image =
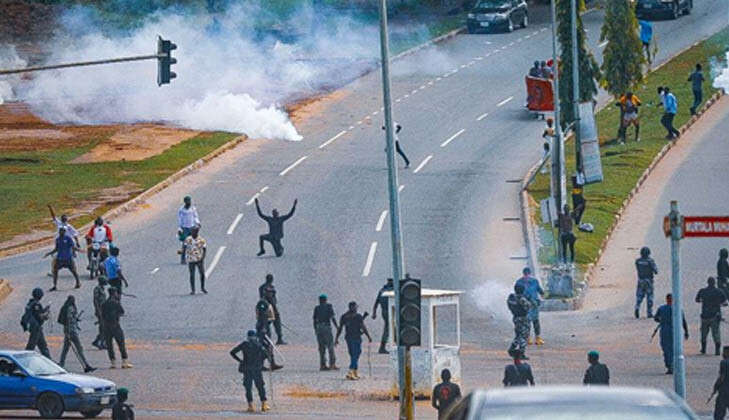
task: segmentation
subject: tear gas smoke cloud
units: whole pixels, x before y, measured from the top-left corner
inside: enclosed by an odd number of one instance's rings
[[[178,76],[168,86],[156,87],[157,68],[153,61],[86,67],[35,73],[31,82],[19,85],[15,90],[19,99],[27,101],[36,113],[49,121],[82,124],[163,121],[194,129],[242,132],[249,136],[296,140],[301,138],[281,105],[349,82],[377,63],[379,55],[378,29],[375,24],[365,25],[339,11],[334,13],[303,7],[273,27],[287,33],[290,27],[297,32],[288,39],[257,29],[256,22],[265,21],[266,11],[250,2],[233,4],[221,13],[192,12],[177,8],[157,12],[149,16],[135,29],[112,35],[95,10],[87,7],[75,7],[66,11],[46,62],[57,63],[155,53],[157,34],[179,45],[172,55],[179,61],[172,67]],[[420,34],[427,39],[427,30],[421,24],[393,30]],[[0,95],[6,97],[0,84]]]
[[[0,68],[6,68],[10,69],[15,68],[21,68],[26,66],[26,62],[18,57],[15,47],[10,45],[0,45]],[[14,99],[14,95],[12,87],[12,83],[17,83],[19,76],[7,76],[0,80],[0,104],[3,104],[5,100],[9,100]]]
[[[717,88],[722,88],[729,93],[729,67],[723,66],[723,64],[721,69],[719,69],[718,74],[713,82],[713,86]],[[727,60],[729,60],[729,53],[726,53]]]
[[[500,320],[510,320],[511,316],[506,305],[506,300],[511,291],[511,289],[497,280],[490,280],[475,288],[469,294],[475,302],[479,309],[487,313],[493,318]]]

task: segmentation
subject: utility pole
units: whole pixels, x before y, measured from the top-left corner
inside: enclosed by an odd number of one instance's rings
[[[551,0],[552,34],[553,64],[553,89],[555,135],[553,143],[552,160],[552,189],[555,203],[558,213],[561,212],[566,199],[566,181],[564,163],[565,159],[564,144],[564,140],[560,120],[559,81],[559,72],[556,35],[556,11],[555,0]]]
[[[577,0],[571,0],[571,28],[572,50],[572,61],[573,97],[573,117],[574,121],[573,130],[575,141],[575,152],[576,172],[580,173],[582,168],[581,151],[581,142],[579,124],[580,117],[579,112],[579,104],[580,100],[579,91],[579,73],[580,71],[578,49],[577,32],[577,18],[578,14],[577,9]]]
[[[392,102],[390,90],[389,55],[389,40],[387,28],[387,0],[380,0],[380,34],[382,81],[386,139],[386,150],[388,170],[388,183],[391,239],[392,251],[392,270],[394,283],[395,315],[395,331],[399,331],[399,323],[400,281],[403,277],[404,269],[404,260],[402,252],[402,241],[398,185],[398,177],[394,143],[392,109]],[[414,416],[411,370],[409,369],[410,355],[410,349],[398,345],[397,352],[400,411],[399,418],[403,420],[412,420]]]
[[[680,252],[679,254],[680,241],[683,236],[681,216],[678,210],[678,205],[676,200],[670,202],[670,212],[668,216],[670,226],[671,242],[672,276],[672,293],[673,301],[672,305],[673,355],[673,369],[674,389],[677,395],[685,399],[686,390],[685,387],[685,368],[683,349],[683,336],[682,331],[683,319],[680,268]]]

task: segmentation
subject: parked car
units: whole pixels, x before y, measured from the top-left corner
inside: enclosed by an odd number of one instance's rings
[[[665,18],[676,19],[682,14],[689,15],[693,7],[693,0],[637,0],[636,9],[636,15],[638,19]]]
[[[0,350],[0,410],[13,409],[36,409],[42,418],[60,418],[64,412],[80,412],[86,419],[98,416],[103,410],[112,406],[116,399],[116,385],[110,381],[90,376],[69,373],[49,359],[33,351]]]
[[[699,420],[686,403],[672,392],[647,388],[592,386],[540,386],[538,387],[520,387],[479,390],[474,391],[451,407],[446,414],[446,420],[509,420],[513,419],[570,420],[596,419],[603,420]]]
[[[528,27],[528,8],[525,0],[479,0],[471,11],[467,16],[467,27],[469,33],[483,32],[500,30],[511,32],[515,29],[515,24],[523,28]]]

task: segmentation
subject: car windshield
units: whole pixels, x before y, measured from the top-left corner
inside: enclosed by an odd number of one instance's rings
[[[482,0],[476,5],[475,9],[479,10],[490,11],[504,11],[509,9],[510,5],[508,1],[500,0]]]
[[[63,369],[52,361],[38,354],[30,353],[22,354],[15,357],[16,361],[32,376],[45,376],[68,373]]]
[[[588,418],[592,420],[622,420],[626,419],[637,420],[652,420],[656,419],[667,420],[685,420],[690,419],[683,411],[676,407],[652,406],[620,406],[606,407],[602,405],[597,406],[589,404],[582,405],[558,404],[560,405],[540,406],[525,406],[515,407],[511,406],[487,407],[480,411],[481,416],[476,418],[495,420],[515,420],[530,419],[551,420],[583,420]]]

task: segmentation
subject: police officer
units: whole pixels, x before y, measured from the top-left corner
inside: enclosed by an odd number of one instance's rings
[[[276,345],[286,345],[287,343],[283,340],[282,331],[282,326],[279,312],[277,306],[276,290],[273,284],[274,277],[270,273],[266,275],[265,282],[259,288],[259,297],[267,302],[272,308],[274,316],[273,323],[277,338]],[[270,332],[268,334],[270,338]]]
[[[702,304],[700,329],[701,333],[701,355],[706,353],[707,336],[710,329],[715,346],[715,356],[720,354],[721,343],[720,322],[722,318],[721,309],[721,305],[727,301],[725,294],[715,286],[716,281],[713,277],[709,277],[707,281],[707,287],[700,289],[696,296],[695,301]]]
[[[523,362],[524,356],[523,350],[514,350],[513,363],[506,366],[504,372],[504,377],[502,381],[505,387],[535,385],[532,371],[530,366],[527,362]]]
[[[383,321],[383,331],[379,348],[378,353],[383,354],[387,354],[389,353],[386,348],[386,344],[389,336],[389,319],[388,298],[382,295],[386,292],[394,290],[393,282],[393,278],[388,278],[386,284],[382,287],[378,293],[373,306],[372,320],[376,319],[378,305],[381,309],[381,314]]]
[[[269,303],[265,299],[260,299],[256,305],[255,309],[256,313],[256,335],[260,343],[265,347],[269,354],[271,369],[273,371],[283,368],[283,366],[275,364],[273,344],[270,339],[270,326],[271,322],[274,318],[274,313]],[[265,367],[264,370],[268,370]]]
[[[639,311],[644,297],[647,303],[647,317],[650,318],[654,315],[652,313],[654,290],[654,275],[658,273],[656,265],[654,261],[650,256],[650,248],[643,246],[640,251],[640,258],[636,259],[635,264],[638,279],[636,293],[636,302],[634,314],[635,318],[639,318]]]
[[[135,417],[132,409],[132,405],[125,403],[128,399],[128,389],[123,387],[117,389],[117,397],[116,401],[112,407],[112,420],[134,420]]]
[[[119,318],[125,314],[124,310],[120,302],[119,290],[112,286],[109,290],[109,296],[102,306],[102,314],[104,325],[106,345],[109,358],[111,363],[110,368],[115,370],[116,366],[116,360],[112,340],[116,341],[118,347],[122,358],[121,368],[131,368],[134,366],[128,362],[128,357],[126,349],[124,333],[120,325]]]
[[[94,287],[93,294],[94,313],[97,320],[98,329],[98,333],[92,345],[100,350],[106,350],[106,342],[104,332],[104,325],[102,313],[102,306],[107,298],[106,290],[107,280],[106,276],[98,276],[98,285]]]
[[[432,405],[438,412],[438,419],[445,419],[445,414],[449,407],[462,397],[460,388],[457,384],[450,382],[451,378],[451,373],[449,369],[443,369],[441,372],[441,376],[442,382],[436,385],[433,390],[431,400]]]
[[[265,386],[262,374],[264,359],[270,356],[256,337],[257,333],[253,330],[247,331],[247,340],[242,342],[230,351],[230,355],[239,363],[238,371],[243,374],[243,384],[245,388],[246,398],[248,405],[247,412],[255,412],[252,393],[252,385],[255,384],[261,401],[261,411],[266,411],[270,410],[266,397]],[[238,355],[239,351],[243,356],[242,360]]]
[[[340,369],[336,365],[336,359],[334,349],[334,343],[333,334],[331,326],[333,323],[335,328],[338,328],[333,308],[331,304],[327,302],[327,295],[322,293],[319,297],[319,304],[314,308],[313,317],[313,324],[318,346],[320,362],[320,371]],[[329,356],[329,365],[327,368],[325,354],[328,350]]]
[[[720,367],[719,376],[716,381],[713,388],[713,392],[718,394],[715,402],[714,417],[715,420],[723,420],[729,407],[729,346],[724,346],[722,354],[723,359],[720,363]]]
[[[40,302],[44,294],[42,288],[35,288],[32,292],[32,297],[26,305],[25,312],[21,321],[24,329],[30,332],[28,341],[25,350],[33,350],[37,347],[44,357],[51,358],[43,330],[43,323],[50,317],[50,305],[44,308]]]
[[[660,344],[663,352],[664,362],[667,369],[666,374],[673,374],[672,361],[673,363],[673,338],[672,315],[672,294],[666,294],[666,304],[659,307],[655,316],[655,321],[659,323],[660,331]],[[685,318],[682,313],[684,335],[684,339],[688,341],[689,335]]]
[[[75,303],[75,296],[69,295],[65,303],[59,311],[58,320],[63,326],[64,338],[63,345],[59,361],[59,366],[64,367],[69,347],[73,347],[73,350],[86,373],[92,372],[97,369],[92,367],[87,361],[84,355],[82,346],[79,338],[79,334],[80,329],[78,324],[80,320],[80,315],[77,310]]]
[[[599,351],[593,350],[587,353],[588,361],[590,365],[586,371],[583,380],[583,385],[609,385],[609,370],[606,365],[599,362]]]
[[[527,316],[532,304],[524,295],[524,286],[520,284],[515,284],[514,289],[514,293],[510,294],[507,299],[507,305],[513,316],[515,336],[508,350],[509,355],[515,358],[518,357],[527,360],[529,359],[525,355],[525,351],[527,344],[527,337],[529,333],[529,322]]]
[[[341,316],[340,321],[335,340],[335,345],[338,345],[338,339],[343,328],[345,329],[345,338],[350,358],[349,371],[345,378],[351,380],[357,380],[361,378],[358,375],[358,362],[361,354],[362,334],[365,334],[371,343],[372,339],[364,323],[364,315],[357,313],[357,303],[353,301],[348,304],[349,310]]]
[[[726,248],[722,248],[719,253],[719,259],[717,262],[717,285],[719,289],[723,291],[729,299],[729,262],[727,261],[729,257],[729,252]]]

